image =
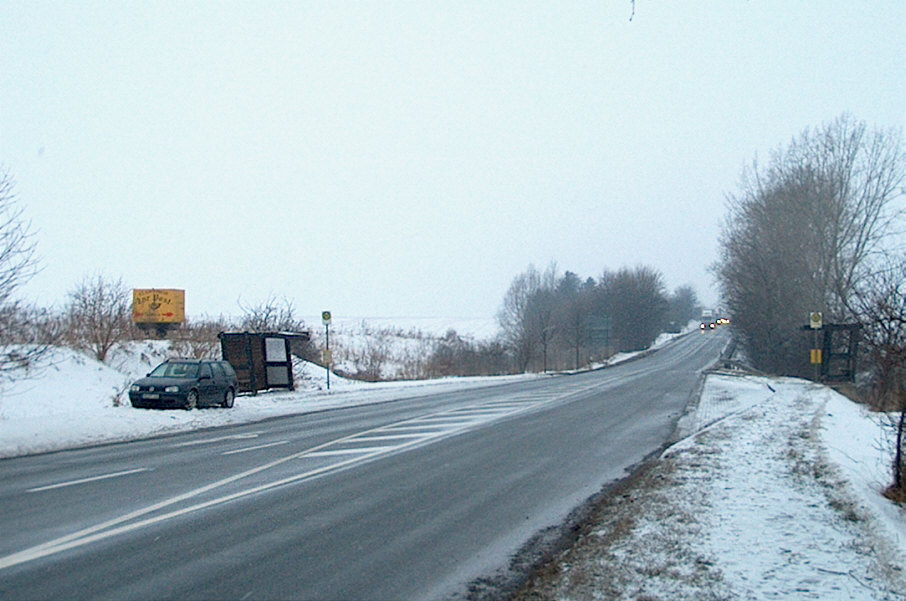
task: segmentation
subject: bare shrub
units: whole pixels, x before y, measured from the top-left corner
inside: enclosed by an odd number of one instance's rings
[[[221,358],[221,349],[219,335],[220,333],[231,329],[229,321],[222,316],[216,319],[189,320],[180,328],[175,333],[172,345],[175,354],[182,357],[195,358]]]
[[[425,377],[432,378],[454,376],[485,376],[512,373],[514,366],[514,362],[503,341],[475,342],[461,336],[451,328],[444,337],[435,343],[434,349],[426,363]]]
[[[343,354],[344,360],[348,367],[336,370],[340,375],[354,379],[376,382],[384,379],[384,368],[391,356],[391,344],[387,337],[382,335],[372,335],[367,337],[363,347],[346,350]]]
[[[245,305],[240,300],[239,305],[243,313],[239,323],[241,329],[252,332],[300,332],[306,329],[303,320],[297,317],[295,307],[291,300],[285,297],[279,298],[271,294],[265,301],[255,305]]]
[[[52,347],[61,341],[65,332],[62,317],[53,311],[17,301],[4,303],[0,308],[0,340],[3,344],[0,348],[0,381],[16,379],[19,375],[28,374],[39,358],[44,356]]]
[[[892,469],[893,482],[887,493],[889,497],[894,499],[906,497],[906,260],[899,254],[859,284],[850,306],[863,325],[863,333],[868,351],[870,375],[868,395],[875,406],[895,414],[891,427],[894,432],[894,457]]]
[[[113,345],[127,338],[132,331],[130,290],[124,284],[122,278],[114,280],[99,274],[85,277],[69,294],[69,300],[64,312],[65,316],[68,342],[72,347],[89,352],[99,361],[104,361],[107,354]]]
[[[396,376],[397,379],[410,380],[423,379],[427,377],[428,369],[428,364],[432,350],[433,345],[433,341],[428,338],[418,338],[401,350],[398,354],[396,360],[398,364]]]
[[[285,297],[279,298],[271,294],[265,301],[255,305],[245,305],[240,301],[239,305],[243,312],[238,325],[239,330],[253,332],[263,332],[308,333],[308,329],[303,320],[296,315],[296,310],[292,301]],[[310,361],[319,361],[318,354],[309,338],[294,338],[291,342],[291,351],[294,355]]]

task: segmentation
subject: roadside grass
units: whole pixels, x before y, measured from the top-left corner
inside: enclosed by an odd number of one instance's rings
[[[813,483],[818,485],[818,489],[823,495],[828,505],[837,512],[840,518],[847,522],[858,523],[868,519],[846,491],[846,483],[844,478],[819,450],[819,446],[814,441],[818,436],[818,430],[821,424],[819,411],[810,421],[803,422],[799,428],[795,428],[790,432],[787,442],[786,459],[790,474],[799,485],[808,486]]]
[[[634,479],[631,488],[606,498],[595,510],[589,522],[595,526],[579,536],[575,544],[537,572],[512,599],[516,601],[565,600],[608,600],[663,601],[670,599],[724,600],[730,598],[715,560],[694,550],[688,543],[702,534],[701,517],[707,513],[700,480],[707,478],[715,449],[705,446],[691,449],[680,456],[664,458],[654,463]]]
[[[900,599],[904,574],[894,550],[873,534],[873,519],[863,509],[840,470],[826,456],[819,438],[823,410],[805,398],[791,396],[774,401],[788,404],[782,418],[770,405],[755,406],[703,430],[665,453],[627,481],[627,485],[601,500],[573,545],[536,571],[511,600],[517,601],[718,601],[767,595],[820,595],[854,586],[873,599]],[[825,559],[834,556],[835,547],[859,559],[852,565],[837,565]],[[789,509],[783,506],[787,494],[797,504]],[[822,559],[812,562],[811,552]],[[730,553],[727,557],[708,553]]]

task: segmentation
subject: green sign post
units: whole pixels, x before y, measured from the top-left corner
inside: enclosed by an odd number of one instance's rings
[[[322,311],[322,322],[325,327],[325,350],[322,357],[327,373],[327,390],[330,390],[330,373],[332,361],[332,355],[329,344],[329,327],[332,321],[332,316],[330,311]]]

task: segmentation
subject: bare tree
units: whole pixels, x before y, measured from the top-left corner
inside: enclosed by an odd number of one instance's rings
[[[814,131],[806,130],[790,147],[780,163],[782,172],[777,175],[791,177],[806,194],[800,207],[800,224],[806,231],[805,240],[814,245],[814,251],[807,254],[818,279],[817,286],[829,292],[832,311],[841,311],[856,282],[871,269],[871,258],[882,251],[885,241],[894,231],[893,225],[901,218],[902,212],[894,209],[892,201],[900,195],[906,173],[901,132],[894,129],[870,131],[867,125],[846,114],[831,123]]]
[[[615,339],[618,350],[625,351],[641,350],[651,345],[663,330],[669,306],[664,282],[662,274],[654,268],[646,266],[639,266],[635,268],[623,268],[615,272],[604,272],[598,286],[598,314],[610,316],[612,324],[612,334]]]
[[[501,328],[504,343],[510,348],[516,361],[518,371],[525,372],[535,352],[537,341],[527,316],[527,307],[533,295],[541,286],[541,275],[534,266],[530,265],[527,271],[515,277],[512,281],[497,315],[498,322]]]
[[[553,295],[557,280],[557,267],[553,262],[542,274],[532,265],[513,280],[497,316],[504,342],[511,350],[516,360],[519,371],[527,370],[538,349],[542,349],[543,356],[542,363],[543,369],[547,369],[548,349],[555,335],[555,305]]]
[[[860,281],[850,305],[853,312],[858,315],[863,326],[863,335],[868,351],[869,364],[867,368],[872,375],[868,392],[870,397],[879,409],[892,412],[897,415],[894,421],[895,440],[892,484],[886,494],[899,501],[906,501],[906,258],[899,256],[890,258],[870,276]]]
[[[847,318],[846,306],[857,282],[864,278],[901,216],[894,204],[906,176],[906,164],[899,130],[872,130],[846,114],[821,128],[805,131],[786,148],[775,153],[766,168],[755,163],[744,172],[739,192],[728,197],[728,213],[720,239],[720,259],[713,269],[721,285],[722,297],[734,318],[735,328],[743,346],[757,366],[770,371],[804,375],[800,370],[807,367],[801,341],[795,333],[810,311],[823,311],[828,321]]]
[[[0,338],[2,345],[0,352],[0,381],[8,381],[30,375],[39,358],[49,352],[53,346],[62,340],[65,332],[64,319],[53,310],[39,307],[20,301],[8,301],[0,306]]]
[[[589,319],[592,309],[592,296],[594,288],[593,279],[590,283],[583,283],[575,272],[567,271],[557,284],[558,320],[557,330],[564,345],[573,355],[573,369],[580,368],[582,351],[590,340]]]
[[[526,307],[526,316],[529,327],[541,350],[542,360],[542,371],[547,372],[550,366],[549,359],[551,348],[558,334],[557,321],[558,309],[557,298],[552,287],[548,285],[542,285],[530,299]]]
[[[84,278],[68,295],[68,303],[65,311],[70,342],[74,347],[90,352],[100,361],[104,361],[112,346],[128,337],[131,327],[131,300],[130,291],[120,278],[113,280],[98,273]]]
[[[14,191],[14,181],[7,170],[0,165],[0,380],[11,380],[25,374],[30,367],[58,338],[61,330],[58,318],[50,311],[29,305],[15,298],[16,291],[34,276],[37,270],[36,247],[29,223],[24,220],[22,208],[18,205]]]
[[[0,305],[7,303],[15,291],[33,277],[37,270],[36,249],[29,223],[24,220],[22,208],[17,204],[14,192],[14,181],[7,170],[0,165]]]
[[[669,298],[669,304],[668,323],[674,331],[678,331],[690,321],[697,318],[700,314],[702,309],[693,286],[687,284],[677,288]]]

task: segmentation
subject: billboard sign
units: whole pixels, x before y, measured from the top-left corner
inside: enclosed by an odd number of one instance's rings
[[[137,324],[173,324],[185,322],[185,291],[180,289],[133,289],[133,321]]]

